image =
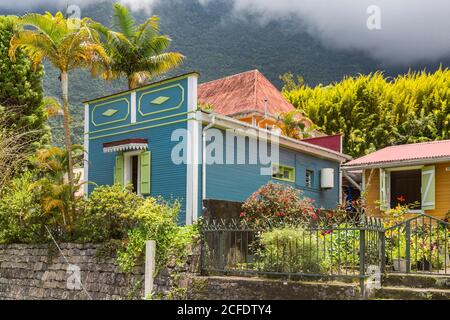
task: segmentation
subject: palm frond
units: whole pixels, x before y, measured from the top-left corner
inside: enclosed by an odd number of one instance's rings
[[[31,61],[35,70],[45,57],[54,58],[55,54],[53,44],[51,40],[47,35],[27,30],[25,30],[13,35],[10,41],[9,55],[13,62],[15,59],[17,49],[21,49],[27,54]]]
[[[172,40],[167,36],[161,35],[162,36],[157,36],[147,40],[147,42],[143,45],[144,49],[144,54],[147,56],[160,54],[170,46]]]
[[[152,16],[148,19],[142,24],[138,26],[136,31],[135,34],[135,43],[144,42],[146,40],[142,41],[142,38],[152,37],[153,36],[157,36],[159,33],[159,18],[156,16]]]
[[[59,42],[68,32],[67,22],[59,11],[54,17],[51,13],[47,12],[44,14],[30,13],[23,16],[19,21],[21,25],[33,27],[42,33],[48,36],[55,44]]]
[[[113,6],[113,27],[118,28],[127,38],[131,38],[135,31],[135,22],[134,18],[130,12],[127,7],[119,3],[115,3]]]

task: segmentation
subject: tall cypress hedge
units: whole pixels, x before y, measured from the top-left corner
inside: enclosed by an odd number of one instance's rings
[[[12,16],[0,16],[0,112],[3,120],[1,125],[9,129],[21,131],[23,130],[35,132],[30,148],[36,149],[49,141],[50,133],[47,123],[47,116],[43,100],[43,78],[44,72],[42,66],[35,70],[33,69],[29,60],[23,53],[18,53],[16,63],[11,61],[8,54],[10,40],[16,27],[16,17]]]

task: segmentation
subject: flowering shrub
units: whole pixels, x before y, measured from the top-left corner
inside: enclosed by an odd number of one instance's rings
[[[410,210],[410,206],[398,204],[395,208],[391,208],[382,213],[383,222],[385,228],[388,228],[400,223],[406,219]]]
[[[320,209],[315,209],[313,200],[306,197],[302,197],[301,191],[284,184],[268,183],[250,196],[245,202],[242,207],[242,211],[240,216],[244,221],[258,225],[264,225],[278,223],[292,223],[307,222],[313,220],[317,220],[320,213]]]

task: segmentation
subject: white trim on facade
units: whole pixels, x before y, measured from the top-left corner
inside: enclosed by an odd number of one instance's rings
[[[131,104],[131,123],[136,123],[137,104],[136,97],[136,91],[132,91],[130,96]]]
[[[135,190],[137,195],[141,195],[140,189],[141,175],[141,160],[139,156],[142,152],[142,150],[138,150],[140,151],[132,151],[126,152],[123,154],[124,158],[124,184],[126,185],[132,181],[132,164],[131,160],[133,156],[138,156],[138,162],[137,166],[138,176],[137,190]]]
[[[322,147],[280,135],[279,138],[279,142],[280,146],[310,154],[320,158],[335,161],[341,163],[352,159],[352,157],[345,154],[341,153]],[[249,124],[223,115],[213,114],[215,117],[215,123],[217,127],[236,129],[253,129],[256,133],[261,132],[265,132],[268,137],[273,133],[264,129],[255,127]],[[200,120],[207,123],[211,122],[211,114],[202,111],[200,115]],[[263,139],[260,136],[259,139]]]
[[[198,219],[198,186],[199,172],[198,168],[199,160],[200,126],[196,118],[197,100],[197,92],[198,78],[195,73],[187,78],[187,103],[188,119],[193,119],[193,121],[188,121],[187,124],[188,129],[187,142],[187,153],[186,164],[187,168],[186,187],[186,224],[190,225]]]
[[[148,149],[148,144],[146,143],[128,143],[130,144],[126,144],[108,147],[104,147],[103,150],[104,153],[110,153],[127,151],[140,150],[144,150]]]
[[[84,163],[83,182],[85,182],[89,181],[89,128],[89,104],[85,103],[84,126]],[[87,198],[88,194],[88,183],[84,183],[84,194]]]

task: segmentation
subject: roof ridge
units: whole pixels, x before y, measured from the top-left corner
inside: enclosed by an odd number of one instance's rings
[[[234,74],[219,78],[215,79],[200,83],[199,85],[202,85],[217,81],[222,80],[224,80],[238,76],[248,73],[255,72],[255,73],[259,73],[261,72],[257,69],[251,69],[253,70],[249,70]]]
[[[394,145],[386,147],[384,148],[393,148],[404,147],[414,145],[434,144],[441,143],[449,143],[450,141],[450,139],[448,139],[444,140],[429,141],[413,143],[404,144]],[[380,150],[382,150],[381,148]]]
[[[253,82],[254,88],[254,105],[256,109],[258,106],[258,96],[257,92],[258,84],[258,71],[256,68],[254,71],[253,69],[254,77],[254,84]]]

